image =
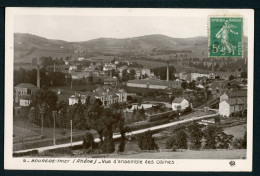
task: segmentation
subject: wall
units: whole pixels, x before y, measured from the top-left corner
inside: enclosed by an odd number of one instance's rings
[[[181,106],[180,103],[172,103],[172,109],[174,110],[178,110],[177,106]]]
[[[188,101],[184,99],[181,103],[181,109],[183,110],[187,108],[188,106],[189,108],[189,102]]]
[[[219,105],[219,113],[220,115],[229,117],[231,112],[230,111],[230,106],[226,101],[222,101]]]
[[[131,83],[127,83],[127,86],[130,87],[137,87],[144,88],[148,88],[146,84],[141,84]]]
[[[24,99],[20,99],[20,101],[19,105],[25,107],[26,107],[30,105],[30,100]]]
[[[168,87],[169,86],[157,85],[149,85],[149,88],[154,89],[167,89]]]

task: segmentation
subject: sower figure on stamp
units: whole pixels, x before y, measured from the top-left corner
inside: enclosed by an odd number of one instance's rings
[[[235,53],[235,51],[236,47],[231,44],[229,40],[229,34],[230,32],[236,35],[238,34],[238,32],[234,32],[231,28],[235,28],[237,26],[229,25],[229,24],[228,20],[226,20],[224,25],[218,33],[216,34],[216,38],[221,39],[222,49],[219,51],[222,52],[224,56],[227,53],[231,53],[233,56]]]

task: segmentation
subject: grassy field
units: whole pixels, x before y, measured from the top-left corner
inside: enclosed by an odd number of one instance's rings
[[[123,158],[142,159],[241,159],[246,156],[246,151],[245,149],[242,149],[238,150],[232,150],[212,151],[196,151],[176,152],[168,152],[148,153],[143,153],[127,155],[117,155],[112,157],[115,158]]]
[[[114,56],[95,56],[93,57],[89,57],[86,59],[92,59],[90,60],[96,61],[111,62],[114,58]]]
[[[37,50],[28,55],[22,57],[18,57],[20,56],[15,57],[14,61],[17,62],[31,63],[33,58],[36,57],[36,58],[43,57],[62,58],[61,57],[65,58],[68,57],[77,58],[78,56],[79,55],[71,52],[52,51],[50,50]]]
[[[230,127],[224,129],[224,131],[226,134],[230,134],[234,136],[234,138],[243,138],[244,134],[246,131],[246,124],[242,124],[244,125],[241,125]]]
[[[176,70],[176,72],[192,72],[207,73],[207,71],[205,70],[195,68],[187,66],[181,64],[175,65],[177,64],[169,64],[174,66]],[[166,63],[154,61],[142,60],[132,60],[135,62],[144,66],[148,67],[152,69],[157,67],[161,67],[166,66]]]

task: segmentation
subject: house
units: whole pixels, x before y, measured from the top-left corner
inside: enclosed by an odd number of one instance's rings
[[[242,91],[228,92],[225,93],[220,96],[220,102],[224,101],[222,100],[227,100],[233,98],[239,98],[243,100],[246,100],[247,98],[247,91],[243,91],[245,90]]]
[[[108,77],[104,79],[104,85],[115,85],[119,82],[118,81],[117,77]]]
[[[46,70],[52,72],[50,71],[56,72],[60,72],[67,73],[69,70],[69,66],[67,65],[50,65],[46,67]]]
[[[80,102],[78,101],[80,100],[82,104],[85,104],[87,96],[85,95],[72,95],[69,99],[69,105],[73,105]]]
[[[132,87],[147,88],[152,89],[165,89],[176,88],[180,89],[181,87],[181,81],[169,81],[156,79],[136,79],[134,80],[130,80],[127,82],[127,86],[130,87]]]
[[[74,79],[84,79],[89,77],[93,74],[92,73],[88,71],[85,71],[81,72],[72,72],[71,74],[71,78]]]
[[[79,56],[78,61],[84,61],[86,59],[84,57],[80,57]]]
[[[196,85],[197,88],[204,89],[204,86],[201,84]]]
[[[100,99],[103,105],[105,106],[109,105],[113,103],[122,102],[126,102],[127,100],[127,94],[125,90],[123,89],[115,89],[111,87],[107,86],[102,86],[104,87],[99,87],[94,90],[93,91],[93,95],[96,99]]]
[[[19,99],[19,106],[23,107],[27,107],[31,104],[32,100],[31,101],[32,97],[29,95],[22,95]]]
[[[191,82],[192,81],[196,81],[199,79],[197,78],[211,79],[215,79],[215,76],[217,76],[213,73],[176,73],[175,75],[177,78]]]
[[[108,63],[110,64],[105,64],[104,68],[103,66],[103,71],[108,71],[114,69],[116,69],[116,65],[114,64],[112,64]]]
[[[20,98],[25,95],[26,96],[32,96],[35,92],[39,90],[39,88],[32,84],[28,83],[21,83],[19,84],[14,87],[15,103],[19,103],[20,102]]]
[[[177,110],[183,110],[187,108],[188,106],[189,108],[189,101],[184,98],[175,98],[172,103],[172,109],[176,111]]]
[[[70,67],[69,65],[69,70],[70,72],[73,71],[77,70],[77,66],[75,65],[71,65]]]
[[[237,98],[229,98],[231,99],[226,99],[220,102],[219,105],[219,114],[222,116],[230,117],[231,114],[235,112],[240,112],[246,109],[246,101],[241,100],[243,99]]]
[[[234,77],[239,77],[240,76],[240,72],[236,71],[238,72],[216,72],[216,75],[219,76],[220,79],[229,80],[229,78],[232,74]]]

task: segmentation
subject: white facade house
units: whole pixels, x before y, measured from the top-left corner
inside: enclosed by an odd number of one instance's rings
[[[79,103],[79,99],[80,99],[82,104],[85,104],[86,100],[86,96],[85,95],[81,95],[77,96],[73,95],[69,98],[69,105],[75,105],[73,104]]]
[[[80,57],[79,56],[78,61],[82,61],[86,59],[84,57]]]
[[[204,86],[201,84],[199,84],[195,87],[202,89],[204,89]]]
[[[98,89],[93,90],[94,97],[97,99],[100,99],[103,105],[105,106],[109,105],[113,103],[119,102],[126,102],[127,100],[127,92],[123,89],[116,89],[108,86],[105,86],[101,87],[96,88]]]
[[[29,98],[25,98],[21,97],[19,101],[19,105],[22,107],[28,107],[30,105],[31,101]]]
[[[39,88],[32,84],[26,83],[21,83],[19,84],[14,87],[15,103],[20,103],[20,99],[23,98],[30,98],[35,92],[39,90]]]
[[[172,103],[172,109],[175,110],[183,110],[187,108],[188,106],[189,108],[189,101],[184,98],[175,98]]]
[[[223,100],[223,101],[219,103],[219,114],[222,116],[226,117],[230,117],[231,114],[235,112],[239,112],[244,110],[245,108],[245,102],[239,98],[231,98],[233,99]]]
[[[76,65],[72,65],[69,67],[69,71],[73,71],[77,70],[77,66]]]

